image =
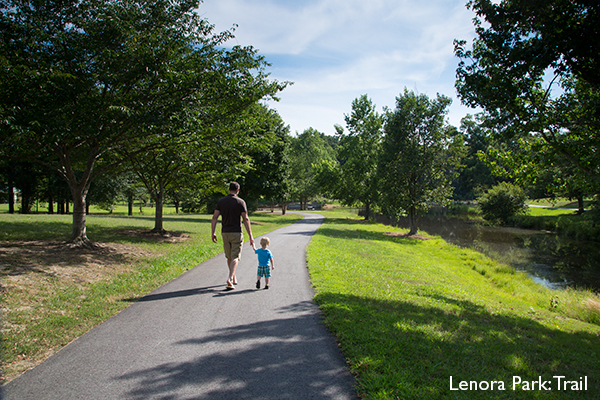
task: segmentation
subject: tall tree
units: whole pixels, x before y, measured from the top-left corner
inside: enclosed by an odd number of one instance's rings
[[[292,137],[289,149],[290,169],[290,186],[291,196],[301,201],[301,209],[306,209],[308,201],[320,194],[320,189],[317,178],[317,167],[324,161],[333,161],[335,158],[334,151],[323,133],[319,132],[313,128],[308,128],[296,137]]]
[[[263,105],[258,106],[255,127],[248,133],[257,143],[249,154],[251,160],[250,169],[243,176],[238,179],[244,192],[244,196],[249,203],[262,198],[271,202],[272,207],[276,201],[284,202],[288,193],[289,163],[288,154],[286,150],[290,140],[289,133],[289,126],[285,125],[279,114],[275,110],[269,109]]]
[[[484,152],[488,149],[490,141],[489,134],[489,130],[485,127],[482,113],[475,116],[468,115],[461,120],[461,131],[465,139],[466,153],[461,162],[464,166],[453,183],[454,189],[454,198],[462,200],[474,200],[478,191],[489,188],[496,183],[495,179],[491,172],[490,168],[479,156],[480,152]]]
[[[418,212],[427,210],[433,202],[444,204],[452,194],[451,177],[447,175],[449,158],[448,150],[449,146],[448,130],[445,125],[444,119],[451,100],[447,97],[438,94],[437,98],[432,100],[423,94],[419,95],[405,89],[403,94],[396,98],[396,109],[387,113],[384,129],[381,157],[379,162],[378,175],[380,179],[381,198],[380,203],[384,211],[395,217],[407,213],[409,218],[410,228],[409,235],[417,234],[416,216]]]
[[[478,14],[475,22],[477,35],[470,49],[464,40],[455,40],[455,53],[461,60],[458,67],[456,84],[460,98],[468,105],[482,107],[506,139],[521,135],[530,135],[543,140],[549,152],[568,161],[585,173],[596,189],[596,193],[600,192],[600,159],[596,156],[600,146],[598,133],[600,114],[600,3],[586,0],[557,0],[539,1],[505,0],[499,2],[488,0],[472,0],[466,5]]]
[[[263,97],[273,95],[286,85],[267,80],[264,69],[267,64],[251,47],[227,49],[220,46],[234,34],[230,31],[215,34],[212,26],[195,11],[199,2],[186,0],[164,1],[129,0],[120,1],[70,0],[54,2],[5,0],[0,6],[0,113],[1,150],[3,154],[32,159],[55,169],[68,182],[74,202],[72,235],[69,242],[81,246],[90,246],[86,233],[85,203],[90,184],[96,174],[123,162],[126,157],[166,146],[176,137],[190,133],[200,126],[206,129],[225,115],[234,113]]]
[[[340,161],[340,169],[336,183],[336,197],[347,205],[362,204],[365,208],[365,219],[369,218],[371,207],[376,203],[378,196],[377,166],[381,145],[383,122],[383,116],[376,112],[376,108],[372,101],[364,94],[352,102],[352,111],[349,115],[345,115],[347,134],[338,128],[339,146],[337,150],[337,156]]]

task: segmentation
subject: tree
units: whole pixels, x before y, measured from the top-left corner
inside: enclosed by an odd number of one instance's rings
[[[324,161],[329,161],[333,162],[335,158],[333,149],[326,139],[324,134],[319,132],[313,128],[308,128],[301,134],[296,137],[292,137],[289,149],[290,171],[290,186],[291,196],[301,201],[301,209],[305,210],[308,201],[321,193],[317,178],[318,166]]]
[[[255,149],[249,153],[251,160],[250,169],[242,176],[237,179],[249,204],[262,198],[270,201],[273,208],[275,202],[280,201],[284,203],[288,194],[289,160],[286,150],[290,140],[289,133],[289,126],[286,126],[277,112],[264,106],[260,106],[257,111],[257,123],[255,128],[248,134],[256,140]],[[285,208],[281,211],[285,212]]]
[[[338,179],[334,180],[335,186],[335,196],[347,205],[362,204],[365,208],[365,219],[369,218],[371,207],[376,203],[379,192],[377,177],[377,167],[381,144],[383,121],[383,116],[375,111],[375,106],[366,94],[352,101],[352,113],[344,116],[348,133],[344,133],[340,126],[338,130],[339,144],[337,155],[340,161],[340,170],[337,175]]]
[[[226,49],[220,45],[233,36],[231,30],[214,35],[212,26],[195,12],[198,2],[185,0],[151,2],[142,0],[37,2],[2,1],[0,8],[0,72],[1,151],[5,154],[34,160],[56,170],[68,182],[74,204],[72,233],[69,243],[81,246],[91,246],[86,234],[85,203],[90,184],[95,176],[124,162],[127,158],[172,144],[174,139],[200,128],[209,129],[214,122],[239,111],[261,98],[273,95],[286,86],[268,80],[263,68],[268,64],[251,47]]]
[[[437,99],[431,100],[424,94],[418,95],[405,89],[404,94],[396,98],[396,107],[394,111],[388,111],[385,122],[381,156],[379,163],[378,174],[380,178],[380,189],[382,193],[380,203],[384,211],[396,217],[404,213],[408,214],[410,226],[409,236],[417,233],[416,218],[417,212],[427,210],[433,202],[444,204],[451,195],[452,189],[450,184],[452,177],[446,175],[449,159],[448,148],[449,144],[448,131],[445,127],[444,118],[451,100],[447,97],[438,94]]]
[[[600,118],[600,33],[598,29],[600,18],[600,3],[583,0],[560,0],[536,1],[504,0],[498,3],[490,0],[470,0],[467,6],[477,13],[475,21],[477,36],[469,50],[466,41],[455,41],[455,53],[461,60],[458,67],[456,85],[460,98],[468,105],[482,107],[498,128],[504,139],[527,135],[542,139],[548,148],[547,152],[568,161],[585,173],[597,192],[600,192],[600,159],[596,156],[600,141],[598,134]]]
[[[536,198],[545,197],[565,197],[578,200],[579,213],[584,213],[584,197],[593,194],[593,188],[583,171],[577,168],[566,159],[559,157],[546,146],[542,138],[523,137],[513,141],[492,142],[486,151],[480,153],[480,157],[492,170],[495,176],[512,181],[527,191],[530,197]]]
[[[488,149],[490,140],[489,136],[489,130],[485,127],[482,115],[469,115],[461,120],[461,131],[465,137],[466,153],[461,161],[464,166],[453,183],[454,188],[454,198],[461,200],[471,200],[475,199],[475,194],[480,190],[489,188],[495,183],[495,179],[488,165],[479,156],[480,152],[484,152]]]
[[[508,223],[511,218],[517,215],[522,214],[526,211],[527,207],[525,203],[526,199],[526,193],[519,187],[507,182],[502,182],[497,185],[489,189],[488,191],[478,198],[478,205],[485,220],[493,222],[499,222],[503,224]]]
[[[236,172],[246,163],[245,154],[236,152],[236,147],[231,140],[231,135],[224,133],[219,135],[217,130],[213,129],[208,136],[196,135],[194,141],[174,144],[162,149],[157,149],[133,156],[130,163],[133,170],[145,187],[154,203],[155,213],[154,227],[151,232],[164,233],[163,218],[164,203],[168,193],[180,188],[193,188],[197,190],[210,187],[223,180],[228,173],[227,168],[233,168]]]

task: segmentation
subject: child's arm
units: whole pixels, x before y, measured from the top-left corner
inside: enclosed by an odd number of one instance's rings
[[[274,269],[274,260],[271,256],[270,263],[271,261],[271,269],[275,270]]]
[[[256,251],[256,246],[254,242],[251,244],[254,251]]]

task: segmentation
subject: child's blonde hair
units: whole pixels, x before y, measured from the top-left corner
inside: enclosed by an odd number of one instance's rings
[[[263,237],[262,239],[261,237],[260,243],[263,248],[266,248],[270,243],[270,239],[267,237]]]

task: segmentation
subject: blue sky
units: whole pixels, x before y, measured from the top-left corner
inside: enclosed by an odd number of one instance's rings
[[[455,72],[458,62],[453,53],[453,39],[470,39],[474,38],[473,13],[465,8],[466,0],[212,0],[205,0],[199,6],[199,13],[215,26],[217,31],[223,31],[237,24],[235,38],[229,45],[253,45],[272,65],[269,70],[272,79],[295,82],[280,94],[281,102],[268,104],[278,111],[286,124],[290,125],[291,133],[300,133],[310,127],[327,134],[335,134],[334,124],[345,126],[344,114],[350,114],[352,100],[366,93],[381,112],[384,106],[394,109],[396,97],[406,88],[434,99],[438,92],[452,98],[454,102],[449,109],[448,122],[458,127],[462,116],[476,111],[461,105],[454,88]]]

